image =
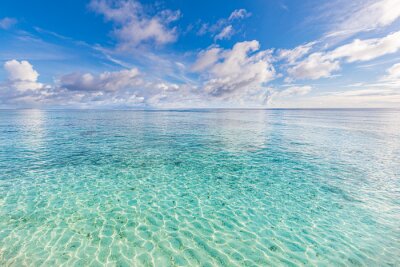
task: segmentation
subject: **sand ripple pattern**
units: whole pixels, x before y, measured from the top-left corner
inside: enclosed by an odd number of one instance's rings
[[[400,266],[400,191],[400,138],[399,111],[188,111],[149,112],[135,111],[0,111],[0,230],[0,266]]]

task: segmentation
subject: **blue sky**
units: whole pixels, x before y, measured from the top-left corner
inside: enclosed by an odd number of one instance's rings
[[[16,0],[0,2],[0,107],[5,108],[206,108],[214,107],[247,108],[400,107],[400,0],[324,1],[255,0],[251,1],[188,1],[180,0],[158,1],[115,0],[27,1]]]

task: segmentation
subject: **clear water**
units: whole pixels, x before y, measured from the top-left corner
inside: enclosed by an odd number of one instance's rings
[[[225,110],[144,112],[140,111],[55,111],[21,110],[0,112],[0,266],[265,266],[270,265],[299,266],[400,266],[400,110]]]

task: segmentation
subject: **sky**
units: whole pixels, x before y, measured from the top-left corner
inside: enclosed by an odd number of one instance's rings
[[[400,0],[303,0],[240,0],[198,1],[172,0],[158,1],[136,0],[71,0],[67,1],[33,0],[0,1],[0,108],[89,108],[134,109],[215,108],[387,108],[400,107]]]

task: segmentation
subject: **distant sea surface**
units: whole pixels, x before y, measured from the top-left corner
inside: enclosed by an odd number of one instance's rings
[[[400,110],[198,110],[176,111],[88,111],[0,110],[0,266],[272,266],[400,266]]]

